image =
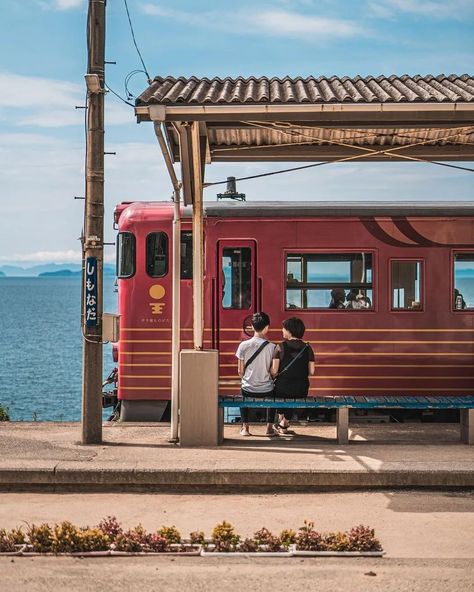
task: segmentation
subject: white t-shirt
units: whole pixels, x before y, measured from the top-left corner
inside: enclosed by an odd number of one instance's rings
[[[269,392],[273,390],[273,383],[270,371],[275,344],[269,343],[258,355],[247,368],[241,380],[242,389],[250,392],[261,393]],[[251,339],[241,342],[237,349],[236,356],[239,360],[243,360],[244,364],[259,348],[265,340],[255,335]]]

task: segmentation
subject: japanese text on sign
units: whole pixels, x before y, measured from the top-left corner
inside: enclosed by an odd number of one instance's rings
[[[85,276],[85,288],[84,292],[85,296],[85,312],[86,326],[90,327],[93,326],[97,326],[97,257],[87,257],[86,261]]]

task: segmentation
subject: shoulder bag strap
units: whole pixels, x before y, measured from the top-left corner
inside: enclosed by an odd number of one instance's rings
[[[260,346],[254,354],[248,359],[244,366],[244,371],[246,370],[249,365],[250,365],[269,343],[269,341],[264,341]]]
[[[279,373],[274,376],[274,380],[280,376],[285,372],[300,358],[303,353],[308,347],[308,343],[305,343],[304,347],[300,350],[296,356],[284,367]]]

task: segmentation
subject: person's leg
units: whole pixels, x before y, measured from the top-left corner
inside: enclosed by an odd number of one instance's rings
[[[241,416],[242,426],[240,432],[240,434],[244,436],[248,436],[250,435],[249,428],[249,409],[242,406],[241,411]]]
[[[265,408],[266,424],[266,435],[269,436],[274,436],[278,435],[274,427],[274,423],[273,418],[275,414],[274,413],[273,409],[269,408]]]

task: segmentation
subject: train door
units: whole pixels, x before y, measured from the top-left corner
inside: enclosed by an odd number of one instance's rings
[[[218,271],[216,295],[217,300],[216,305],[217,318],[215,342],[218,348],[221,341],[228,341],[230,334],[235,339],[244,337],[243,333],[252,334],[249,329],[251,315],[257,310],[258,295],[257,290],[256,242],[252,240],[219,240],[217,250],[218,258],[217,267]],[[240,329],[241,333],[236,332]]]

